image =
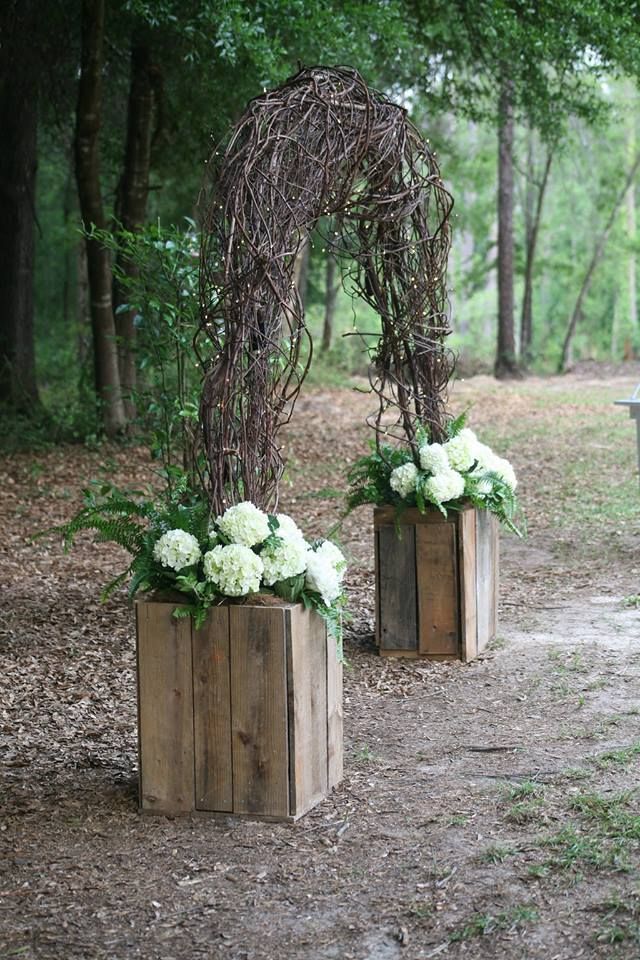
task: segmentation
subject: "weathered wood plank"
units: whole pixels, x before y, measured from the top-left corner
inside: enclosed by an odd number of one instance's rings
[[[176,619],[172,615],[176,603],[165,603],[136,601],[137,630],[139,758],[140,770],[140,805],[143,810],[172,814],[190,812],[194,806],[194,749],[193,726],[191,619]]]
[[[416,578],[415,527],[404,526],[401,539],[394,526],[378,526],[376,533],[376,547],[378,554],[378,601],[377,608],[379,645],[381,649],[415,649],[417,644],[417,595]]]
[[[289,780],[285,616],[285,608],[232,605],[230,609],[230,637],[233,779],[233,810],[239,813],[256,813],[267,816],[289,817]]]
[[[495,635],[496,624],[497,574],[498,553],[497,530],[497,522],[491,513],[485,510],[478,510],[477,515],[477,564],[476,587],[478,618],[478,652],[481,652]]]
[[[407,508],[399,514],[396,513],[395,507],[389,506],[374,507],[374,527],[389,526],[412,526],[425,523],[440,523],[445,522],[442,514],[435,508],[429,508],[423,513],[417,508]]]
[[[478,654],[477,600],[476,589],[476,510],[464,510],[458,516],[458,540],[460,556],[459,560],[460,578],[460,596],[461,658],[465,661],[470,661]]]
[[[336,640],[328,635],[326,639],[327,649],[327,729],[328,751],[328,788],[332,789],[343,780],[343,666]]]
[[[418,596],[419,652],[424,655],[441,655],[460,656],[459,635],[459,613],[456,526],[454,521],[443,521],[438,524],[422,524],[415,527],[416,566],[418,579]]]
[[[297,817],[315,805],[328,791],[327,718],[327,647],[325,624],[318,615],[298,605],[285,610],[285,621],[287,636],[287,686],[289,721],[289,770],[290,814]]]
[[[212,607],[202,628],[193,632],[193,676],[195,767],[195,804],[197,809],[208,811],[233,811],[233,797],[231,723],[229,607],[223,605]]]

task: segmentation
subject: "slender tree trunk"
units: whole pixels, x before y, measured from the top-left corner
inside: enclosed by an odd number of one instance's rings
[[[636,235],[637,226],[636,217],[636,184],[632,182],[626,195],[626,225],[628,245],[627,275],[629,322],[631,333],[629,349],[625,349],[625,354],[632,353],[637,340],[639,329],[637,293],[637,272]],[[627,154],[630,163],[636,152],[636,110],[631,108],[628,112],[627,127]],[[629,99],[635,108],[636,104],[633,85],[629,81],[625,86]]]
[[[76,172],[81,214],[86,230],[93,225],[104,230],[106,226],[101,191],[99,165],[99,133],[101,121],[102,68],[104,35],[105,0],[82,0],[81,32],[82,36],[81,64],[76,117],[75,148]],[[104,428],[108,436],[115,436],[124,429],[126,422],[119,375],[115,324],[112,303],[112,273],[109,253],[98,240],[88,237],[86,241],[92,324],[96,389],[102,405]]]
[[[329,251],[327,251],[325,279],[326,277],[325,308],[321,349],[323,353],[330,349],[333,335],[333,326],[338,288],[335,280],[336,266],[336,261],[334,255]]]
[[[616,198],[607,220],[595,245],[593,253],[582,282],[566,331],[560,361],[558,366],[559,372],[564,372],[569,367],[572,343],[576,328],[582,315],[583,303],[588,293],[597,267],[603,256],[609,236],[619,210],[625,199],[627,192],[634,181],[640,166],[640,152],[635,157],[623,185]]]
[[[2,133],[2,147],[0,151],[0,400],[19,410],[30,411],[39,403],[36,380],[33,323],[34,300],[33,295],[35,238],[35,193],[37,158],[37,82],[29,54],[35,7],[28,1],[4,11],[11,25],[0,47],[0,129]],[[3,26],[7,29],[8,24],[3,17]]]
[[[294,268],[294,278],[303,308],[305,308],[306,304],[308,289],[308,281],[310,254],[310,242],[307,240],[298,252]]]
[[[514,322],[514,250],[513,227],[514,185],[513,150],[514,134],[514,124],[512,94],[512,83],[508,80],[503,80],[499,106],[498,153],[498,317],[497,348],[494,372],[496,377],[505,378],[519,375],[516,353]]]
[[[127,133],[123,173],[119,184],[116,216],[125,230],[136,232],[145,222],[148,197],[155,95],[154,75],[157,71],[152,64],[148,44],[140,38],[133,38],[131,50],[131,73],[127,123]],[[114,300],[116,329],[118,337],[119,367],[126,417],[131,420],[135,415],[134,395],[136,384],[134,311],[118,309],[128,301],[128,292],[116,281],[114,288]],[[119,258],[118,266],[125,276],[134,277],[137,272],[136,265],[123,258]]]
[[[538,238],[544,200],[553,158],[553,149],[549,146],[547,154],[542,178],[538,185],[535,199],[528,211],[526,227],[525,250],[525,267],[523,301],[522,305],[520,339],[520,350],[521,362],[525,368],[531,363],[532,357],[533,325],[533,272]]]

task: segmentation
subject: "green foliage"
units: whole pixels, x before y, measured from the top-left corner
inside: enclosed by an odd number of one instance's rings
[[[521,537],[523,524],[512,482],[500,472],[498,466],[487,466],[477,460],[461,473],[464,483],[464,493],[455,499],[439,500],[431,488],[430,480],[438,474],[422,468],[420,461],[408,444],[395,447],[385,443],[377,447],[372,443],[372,453],[360,459],[350,468],[347,477],[350,487],[347,497],[347,513],[365,504],[394,506],[398,517],[406,507],[417,507],[423,514],[429,508],[436,507],[446,518],[448,509],[460,510],[467,504],[492,512],[511,531]],[[414,464],[415,478],[410,492],[404,493],[395,488],[392,475],[395,470],[406,464]],[[452,441],[466,427],[467,411],[447,423],[447,438]],[[428,430],[422,425],[416,432],[415,446],[419,449],[429,444]]]
[[[61,535],[65,549],[70,549],[80,531],[93,531],[98,542],[113,542],[126,550],[133,557],[126,569],[117,575],[102,591],[102,600],[107,599],[116,588],[129,578],[129,597],[141,592],[158,590],[181,594],[183,599],[176,599],[175,617],[193,616],[196,629],[203,625],[209,607],[237,593],[225,594],[222,586],[207,573],[207,552],[233,543],[218,524],[218,518],[212,518],[208,504],[199,491],[191,488],[189,475],[173,467],[164,471],[165,492],[159,496],[148,490],[121,490],[107,483],[94,482],[84,490],[83,506],[73,518],[66,523],[43,531],[37,536]],[[266,587],[260,580],[259,592],[278,596],[290,603],[302,602],[306,608],[316,610],[325,621],[330,635],[341,645],[346,599],[342,593],[330,604],[306,582],[306,571]],[[198,546],[192,562],[176,569],[161,562],[162,551],[157,555],[156,547],[161,537],[171,531],[182,531],[194,538]],[[279,519],[268,514],[269,535],[252,548],[257,556],[266,548],[286,544],[286,539],[279,536]],[[341,557],[336,567],[341,579],[346,564]],[[313,550],[324,541],[318,541],[309,546]]]

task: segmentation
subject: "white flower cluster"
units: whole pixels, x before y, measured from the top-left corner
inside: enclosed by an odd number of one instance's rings
[[[153,556],[163,566],[168,567],[177,572],[198,562],[201,556],[200,547],[197,538],[182,529],[173,529],[163,534],[154,545]]]
[[[239,543],[224,545],[218,545],[204,555],[203,567],[206,579],[212,582],[224,595],[236,597],[258,592],[264,568],[261,558],[248,547]]]
[[[265,585],[271,586],[280,581],[296,576],[305,572],[307,565],[307,555],[308,549],[304,539],[280,539],[275,543],[266,545],[262,550],[260,556],[264,566],[263,578]]]
[[[323,541],[311,547],[294,521],[284,513],[276,515],[275,520],[249,502],[243,502],[229,508],[215,521],[207,532],[205,545],[202,550],[195,536],[181,530],[173,530],[162,535],[154,546],[154,556],[162,565],[177,571],[196,564],[202,559],[201,576],[215,587],[216,592],[228,597],[238,597],[258,592],[262,586],[269,587],[298,576],[305,575],[305,586],[322,597],[323,603],[329,606],[340,596],[346,561],[340,550],[331,541]]]
[[[347,565],[343,554],[331,541],[325,540],[319,545],[309,550],[307,556],[306,585],[312,590],[320,594],[326,606],[330,606],[340,595],[342,591],[342,582]]]
[[[465,482],[463,477],[458,471],[447,469],[436,473],[427,480],[425,484],[425,491],[430,499],[435,503],[439,504],[460,498],[464,494]]]
[[[217,520],[217,526],[224,536],[233,543],[241,544],[247,547],[252,547],[264,541],[270,534],[268,516],[251,502],[245,501],[231,507]]]
[[[391,472],[390,479],[390,485],[393,490],[398,493],[401,498],[406,498],[415,491],[418,472],[414,462],[408,462],[397,467]]]

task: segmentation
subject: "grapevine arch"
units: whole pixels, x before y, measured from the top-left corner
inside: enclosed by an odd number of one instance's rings
[[[225,145],[210,157],[208,181],[202,197],[201,322],[196,344],[205,370],[200,413],[207,464],[207,481],[212,510],[220,513],[229,503],[248,498],[264,508],[275,508],[283,463],[277,431],[290,417],[312,355],[301,365],[302,343],[310,340],[294,278],[295,258],[322,217],[331,220],[329,243],[334,253],[345,259],[347,285],[374,308],[381,318],[381,333],[371,356],[370,383],[379,403],[370,419],[378,442],[384,433],[414,445],[418,421],[427,424],[435,440],[444,432],[446,390],[452,368],[452,355],[444,344],[449,332],[446,267],[450,243],[449,216],[453,200],[444,187],[434,155],[403,109],[369,87],[354,69],[316,67],[302,70],[283,85],[252,100]]]

